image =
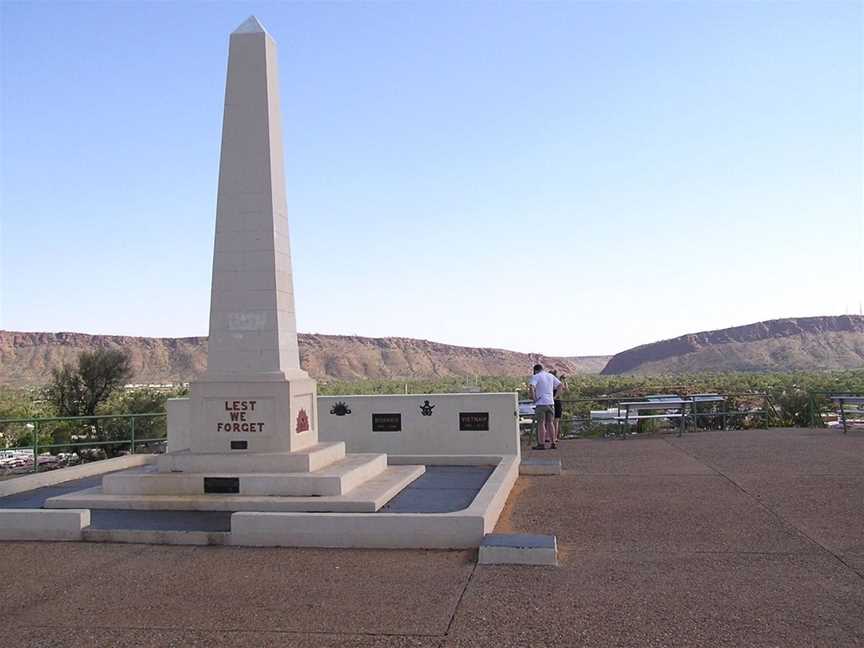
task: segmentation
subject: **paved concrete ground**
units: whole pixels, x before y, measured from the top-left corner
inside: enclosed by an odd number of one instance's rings
[[[352,646],[356,647],[649,646],[864,646],[864,434],[819,430],[760,430],[743,432],[710,432],[648,439],[564,441],[558,452],[565,472],[559,477],[520,477],[496,531],[558,534],[561,567],[476,566],[472,552],[420,551],[346,551],[41,543],[0,543],[0,614],[3,646]]]

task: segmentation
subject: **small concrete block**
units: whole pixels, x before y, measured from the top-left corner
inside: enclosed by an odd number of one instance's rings
[[[482,516],[457,513],[432,515],[420,514],[338,514],[239,512],[232,514],[230,544],[237,546],[273,546],[296,547],[435,549],[461,549],[477,546],[483,537],[484,521]]]
[[[560,475],[562,470],[561,459],[543,459],[532,457],[524,457],[521,461],[519,474],[524,475]]]
[[[82,530],[90,525],[90,511],[74,509],[67,510],[23,509],[2,509],[0,513],[0,540],[26,540],[73,541],[82,539]]]
[[[509,534],[487,534],[479,548],[478,560],[479,564],[505,564],[546,565],[557,566],[557,538],[551,535]]]

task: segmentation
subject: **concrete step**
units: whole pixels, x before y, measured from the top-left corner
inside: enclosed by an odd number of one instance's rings
[[[309,472],[316,471],[344,458],[346,454],[344,442],[317,444],[296,452],[217,454],[194,454],[187,450],[160,455],[157,460],[158,471],[164,473],[178,472],[189,473],[264,473]]]
[[[82,531],[82,541],[99,542],[145,544],[192,545],[227,545],[230,534],[226,532],[188,531],[164,530],[108,529],[95,529],[87,528]]]
[[[56,509],[83,508],[88,509],[165,510],[288,512],[344,512],[365,513],[377,511],[406,487],[425,472],[425,466],[391,466],[342,495],[310,497],[255,496],[236,494],[176,495],[113,495],[104,493],[101,486],[47,499],[45,503],[45,508]]]
[[[562,471],[562,463],[560,458],[548,459],[543,459],[535,457],[524,457],[521,459],[519,475],[560,475]]]
[[[387,456],[383,454],[353,454],[313,472],[233,473],[211,470],[204,472],[139,473],[119,473],[106,475],[102,482],[102,492],[107,495],[183,495],[234,494],[256,496],[281,496],[286,497],[331,496],[345,494],[367,480],[379,474],[387,468]]]
[[[553,535],[507,534],[487,534],[479,547],[478,558],[478,564],[505,564],[557,566],[557,538]]]

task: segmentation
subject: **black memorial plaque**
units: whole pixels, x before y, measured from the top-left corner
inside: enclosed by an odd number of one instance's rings
[[[397,432],[401,431],[401,413],[372,413],[372,432]]]
[[[230,448],[233,450],[246,450],[248,447],[248,441],[244,440],[232,440],[230,443]]]
[[[239,478],[223,477],[204,477],[204,490],[205,494],[239,494]]]
[[[460,431],[489,431],[489,412],[459,412],[459,427]]]

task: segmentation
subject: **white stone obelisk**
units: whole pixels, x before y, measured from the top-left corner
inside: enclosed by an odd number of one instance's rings
[[[300,368],[298,348],[286,200],[276,43],[253,15],[230,35],[219,177],[211,297],[207,374],[191,387],[190,451],[208,453],[293,451],[317,443],[317,391],[315,382]]]

